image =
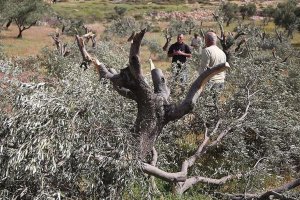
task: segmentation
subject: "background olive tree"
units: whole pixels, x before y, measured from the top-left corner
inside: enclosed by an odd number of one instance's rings
[[[248,18],[249,17],[250,17],[256,14],[257,8],[256,9],[256,4],[254,3],[249,3],[247,4],[241,5],[239,8],[240,13],[242,16],[243,21],[247,15]]]
[[[297,1],[291,0],[286,1],[288,2],[280,3],[278,4],[273,15],[274,17],[274,21],[276,25],[281,26],[287,30],[287,33],[288,37],[292,37],[293,35],[293,31],[296,30],[299,25],[300,21],[300,13],[296,11],[299,10],[299,6],[297,9]]]
[[[18,27],[19,32],[17,38],[22,38],[22,32],[36,24],[37,21],[49,11],[50,11],[50,7],[42,0],[8,0],[1,3],[2,11],[1,16],[4,16],[7,21],[14,22]]]
[[[224,18],[225,23],[226,21],[226,26],[230,26],[229,25],[232,21],[238,17],[237,15],[239,11],[239,9],[238,4],[229,2],[225,3],[221,6],[221,8],[222,14]]]

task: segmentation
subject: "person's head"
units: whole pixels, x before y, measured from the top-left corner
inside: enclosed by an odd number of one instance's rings
[[[194,33],[194,37],[197,38],[199,36],[198,33]]]
[[[205,43],[206,47],[213,46],[211,45],[216,45],[217,41],[217,37],[215,33],[213,32],[207,32],[205,35]]]
[[[183,43],[184,39],[184,35],[182,34],[178,34],[177,39],[178,44],[179,43]]]

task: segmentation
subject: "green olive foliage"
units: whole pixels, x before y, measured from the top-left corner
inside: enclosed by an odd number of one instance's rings
[[[63,58],[54,51],[45,50],[42,56],[18,62],[5,59],[0,61],[0,72],[5,75],[0,81],[0,140],[0,196],[4,199],[20,198],[25,199],[115,199],[119,198],[130,199],[156,198],[171,193],[172,186],[156,179],[160,194],[154,194],[149,185],[149,178],[141,172],[136,146],[136,137],[132,133],[137,108],[133,103],[117,94],[109,83],[103,79],[99,80],[92,68],[85,70],[80,68],[79,52],[71,46],[71,55]],[[243,48],[233,57],[231,69],[227,73],[226,86],[220,95],[219,109],[212,107],[212,98],[208,90],[201,96],[193,113],[186,116],[175,123],[169,124],[157,140],[156,147],[159,154],[157,166],[168,171],[178,171],[182,162],[196,150],[203,137],[204,128],[207,127],[211,133],[219,119],[222,119],[218,131],[226,129],[242,116],[249,104],[248,114],[239,126],[234,126],[216,149],[209,150],[198,162],[190,173],[196,175],[218,178],[230,174],[243,173],[243,178],[227,183],[227,187],[199,184],[186,192],[191,197],[198,192],[212,197],[220,193],[252,193],[263,192],[261,188],[268,188],[270,180],[277,186],[300,175],[300,128],[299,121],[300,77],[298,53],[287,44],[278,43],[272,36],[264,40],[273,42],[278,53],[275,59],[271,52],[261,46],[262,42],[253,29],[249,31],[247,46]],[[128,47],[121,47],[111,42],[99,42],[95,49],[89,49],[102,62],[117,69],[123,68],[128,59]],[[20,76],[26,68],[36,72],[43,69],[49,74],[31,80],[26,83],[20,81]],[[181,99],[186,91],[173,84],[172,91],[172,102]],[[289,197],[300,198],[299,193],[292,190],[284,194]],[[193,81],[197,73],[190,70],[189,82]],[[291,53],[294,53],[284,63],[283,59]],[[191,69],[197,69],[196,65],[191,62]]]
[[[128,37],[132,34],[133,30],[135,32],[137,32],[142,29],[147,28],[147,30],[150,30],[151,28],[151,23],[147,21],[138,21],[134,19],[136,18],[130,17],[125,17],[123,18],[119,18],[115,20],[113,20],[109,26],[105,29],[105,34],[107,34],[108,38],[106,39],[112,39],[112,36],[124,37]]]
[[[237,13],[238,15],[239,9],[238,4],[229,2],[228,3],[224,3],[221,7],[221,10],[223,14],[224,19],[226,22],[226,26],[230,26],[229,25],[232,21],[233,20],[237,18]]]

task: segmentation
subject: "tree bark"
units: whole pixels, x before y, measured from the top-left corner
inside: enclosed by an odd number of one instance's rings
[[[22,27],[17,24],[18,28],[18,32],[19,30],[17,38],[20,39],[22,38],[22,32],[25,30],[21,28]]]

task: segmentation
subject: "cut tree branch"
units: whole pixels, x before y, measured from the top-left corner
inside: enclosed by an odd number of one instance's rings
[[[130,71],[132,74],[136,79],[141,78],[143,76],[140,62],[139,58],[140,48],[141,42],[145,33],[146,33],[146,29],[144,29],[138,33],[134,35],[133,39],[133,43],[131,45],[129,59],[129,67]]]
[[[67,44],[65,44],[61,41],[60,36],[59,32],[58,34],[57,32],[54,37],[53,35],[51,36],[54,41],[55,44],[58,51],[61,56],[65,57],[69,55],[70,54],[70,50],[67,48]]]
[[[156,68],[151,59],[149,59],[150,66],[152,79],[154,86],[154,93],[159,95],[163,96],[166,102],[167,102],[170,94],[170,90],[168,86],[167,85],[167,81],[163,74],[162,70]]]
[[[144,172],[150,175],[152,175],[163,180],[170,182],[182,182],[186,180],[187,176],[188,175],[184,172],[180,172],[172,173],[164,171],[156,167],[146,163],[143,163],[143,164],[142,168]]]
[[[206,177],[197,176],[187,179],[181,187],[178,192],[181,194],[194,185],[201,182],[202,183],[212,184],[216,185],[220,185],[224,184],[229,181],[236,178],[239,178],[243,175],[239,174],[236,174],[238,175],[231,175],[225,176],[219,179],[215,179]]]
[[[135,100],[137,99],[135,95],[134,95],[132,91],[124,86],[124,79],[122,74],[118,74],[113,68],[109,69],[107,69],[105,65],[98,60],[98,59],[91,56],[87,51],[85,47],[84,39],[83,38],[76,35],[76,37],[77,43],[83,58],[83,63],[93,63],[100,77],[100,78],[104,78],[109,79],[112,83],[114,87],[115,90],[121,95],[127,98],[129,98]],[[123,71],[126,72],[126,70]]]
[[[110,72],[103,63],[101,63],[98,59],[91,56],[87,51],[85,47],[84,41],[83,38],[76,35],[76,37],[77,43],[83,58],[83,62],[87,62],[88,63],[92,62],[95,65],[96,69],[96,70],[99,74],[101,78],[113,79],[112,78],[117,75]]]

